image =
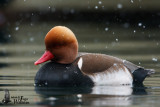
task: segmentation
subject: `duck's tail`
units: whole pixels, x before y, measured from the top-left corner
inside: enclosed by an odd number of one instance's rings
[[[155,70],[153,69],[149,69],[139,68],[132,73],[133,75],[134,80],[133,81],[134,84],[142,84],[144,80],[147,76],[151,76],[150,75],[155,73]]]
[[[147,76],[149,76],[155,73],[155,70],[153,69],[145,69],[146,73],[147,71]]]

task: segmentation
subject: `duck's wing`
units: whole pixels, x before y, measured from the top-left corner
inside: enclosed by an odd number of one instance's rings
[[[136,69],[141,68],[141,67],[134,64],[128,61],[124,60],[108,55],[103,54],[99,54],[83,53],[79,53],[77,60],[78,58],[78,62],[81,58],[82,64],[80,62],[79,65],[82,65],[81,68],[82,66],[81,70],[85,73],[93,73],[102,72],[107,70],[115,64],[120,64],[124,66],[129,69],[129,70],[132,74]]]
[[[119,72],[121,74],[118,76],[126,77],[127,77],[128,74],[129,71],[132,76],[133,76],[134,82],[142,83],[145,78],[150,75],[154,73],[154,70],[152,69],[145,69],[142,67],[136,65],[128,61],[124,60],[111,56],[103,54],[97,54],[85,53],[81,53],[83,54],[79,54],[79,56],[76,61],[77,61],[78,66],[83,74],[89,75],[89,76],[93,77],[98,74],[98,75],[101,74],[106,77],[109,75],[107,74],[113,74],[111,78],[116,77],[116,76]],[[124,75],[126,72],[127,74],[127,75]],[[123,74],[123,76],[121,75]]]
[[[95,84],[102,85],[118,85],[127,84],[131,85],[133,81],[132,75],[129,69],[123,64],[123,60],[110,56],[102,54],[91,54],[87,53],[89,54],[84,54],[78,58],[78,63],[77,61],[78,66],[82,73],[88,76],[93,80]]]

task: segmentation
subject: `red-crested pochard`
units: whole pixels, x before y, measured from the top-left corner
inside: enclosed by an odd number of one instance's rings
[[[40,85],[46,86],[61,87],[73,87],[91,87],[95,85],[123,85],[142,84],[144,79],[148,76],[155,72],[154,71],[153,69],[145,69],[142,67],[136,65],[128,61],[124,60],[111,56],[103,54],[89,53],[84,53],[78,52],[78,43],[76,38],[73,32],[68,28],[64,26],[57,26],[53,28],[46,34],[45,40],[46,50],[45,52],[40,59],[39,59],[33,64],[37,65],[47,61],[52,60],[51,61],[42,66],[37,73],[35,79],[35,84]]]

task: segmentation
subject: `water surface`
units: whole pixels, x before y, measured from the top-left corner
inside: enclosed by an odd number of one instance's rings
[[[38,69],[44,64],[36,66],[32,63],[39,58],[45,49],[43,38],[50,28],[54,26],[54,24],[38,24],[30,29],[30,26],[25,24],[20,26],[20,29],[17,31],[14,30],[10,33],[12,34],[13,42],[8,44],[1,44],[0,47],[0,102],[4,97],[4,90],[8,89],[10,93],[12,102],[7,104],[7,106],[39,106],[44,105],[48,106],[52,105],[55,106],[57,105],[76,106],[131,106],[146,107],[155,106],[159,107],[160,103],[159,101],[160,97],[160,65],[159,61],[160,57],[160,47],[158,38],[159,31],[156,29],[149,29],[144,32],[140,30],[133,31],[136,29],[132,28],[125,29],[113,25],[107,32],[103,26],[99,27],[98,28],[96,24],[90,25],[78,23],[74,24],[64,23],[64,25],[69,26],[75,33],[79,41],[79,50],[82,51],[89,52],[102,53],[112,55],[124,59],[128,60],[140,66],[144,66],[146,68],[155,69],[156,73],[150,77],[145,79],[144,83],[144,87],[119,86],[97,86],[92,89],[76,88],[67,88],[63,89],[57,88],[42,88],[44,87],[35,88],[34,83],[34,77]],[[14,104],[14,97],[18,96],[23,96],[23,98],[27,98],[26,102],[29,102],[26,104]],[[151,35],[150,39],[148,35]]]

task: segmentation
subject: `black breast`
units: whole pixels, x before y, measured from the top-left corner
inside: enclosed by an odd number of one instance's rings
[[[60,87],[92,87],[94,84],[92,80],[87,76],[83,74],[82,73],[79,69],[78,66],[71,64],[61,64],[53,62],[49,62],[47,63],[40,68],[35,77],[35,82],[36,86],[43,86]]]

